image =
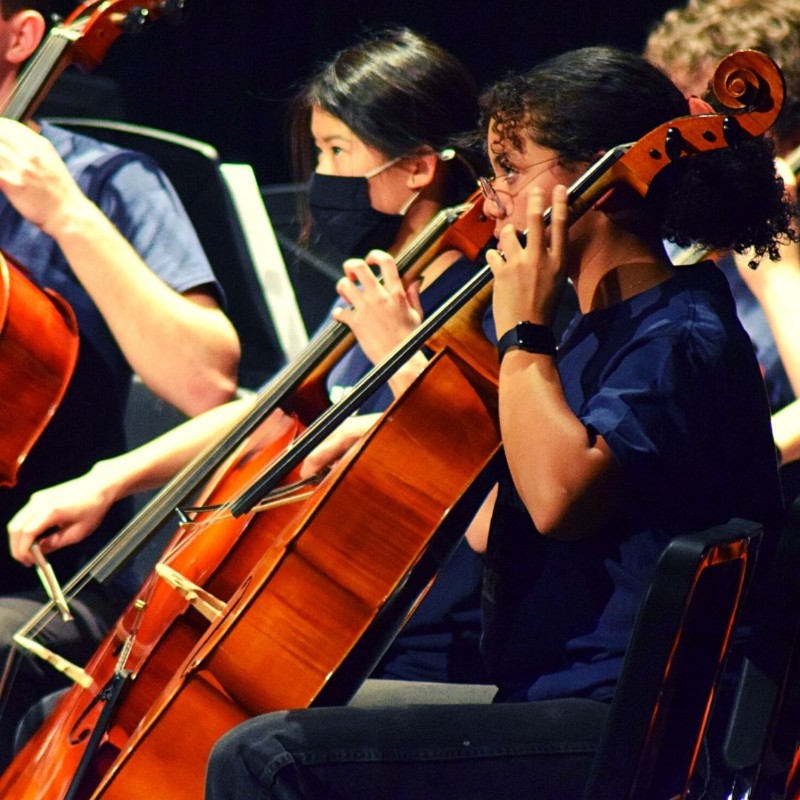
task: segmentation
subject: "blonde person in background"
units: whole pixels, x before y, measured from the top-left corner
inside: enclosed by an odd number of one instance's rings
[[[786,83],[786,97],[780,117],[771,131],[779,158],[777,164],[786,184],[796,194],[796,179],[786,159],[794,155],[800,168],[800,154],[793,152],[800,144],[800,0],[690,0],[686,5],[669,10],[652,30],[646,43],[645,56],[668,73],[685,94],[708,97],[710,80],[715,66],[726,54],[739,49],[756,49],[766,53],[781,67]],[[774,436],[783,468],[781,472],[787,502],[797,496],[800,491],[800,405],[794,402],[800,392],[800,249],[794,242],[782,248],[780,261],[763,262],[757,270],[748,269],[749,254],[733,254],[720,259],[720,266],[730,281],[740,316],[755,345],[767,386],[773,417]]]

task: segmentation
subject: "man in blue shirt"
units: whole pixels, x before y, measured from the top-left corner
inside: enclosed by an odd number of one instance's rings
[[[35,491],[64,482],[125,449],[123,418],[132,371],[153,391],[190,416],[228,399],[235,389],[239,352],[237,335],[220,308],[221,292],[180,201],[157,166],[149,159],[49,125],[25,125],[5,117],[0,120],[0,250],[28,270],[38,284],[61,293],[77,314],[80,338],[78,363],[61,405],[20,470],[17,486],[0,491],[0,518],[5,526]],[[1,0],[0,7],[0,100],[5,105],[14,92],[18,72],[45,35],[46,0]],[[8,652],[12,634],[28,620],[44,598],[29,553],[11,553],[3,547],[0,557],[3,591],[14,596],[0,599],[0,659]],[[53,629],[55,651],[80,662],[93,648],[105,625],[98,609],[113,615],[116,599],[97,586],[97,596],[72,608],[82,622]],[[120,528],[131,508],[121,506],[106,520],[103,531],[81,546],[67,547],[51,557],[57,575],[63,582]],[[0,770],[9,756],[15,720],[41,691],[17,684],[7,696],[0,726]],[[57,528],[39,540],[44,553],[71,531]],[[35,665],[44,679],[55,673],[48,665]]]

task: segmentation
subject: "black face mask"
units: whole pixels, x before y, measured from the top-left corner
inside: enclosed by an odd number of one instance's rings
[[[370,203],[367,178],[324,175],[313,173],[310,184],[309,203],[312,220],[312,247],[322,256],[340,261],[353,257],[364,258],[371,249],[385,249],[391,246],[396,238],[403,219],[402,214],[388,214],[375,210]]]

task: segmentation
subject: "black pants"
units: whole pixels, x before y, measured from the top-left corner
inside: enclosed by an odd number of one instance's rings
[[[580,800],[609,708],[604,704],[587,700],[557,700],[528,703],[325,708],[267,714],[243,723],[223,737],[213,749],[207,771],[206,800],[432,800],[485,800],[489,798],[529,797],[538,800]]]

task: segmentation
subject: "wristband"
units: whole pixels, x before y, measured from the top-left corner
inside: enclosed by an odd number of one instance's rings
[[[499,360],[501,364],[506,352],[512,349],[519,349],[528,352],[554,356],[557,352],[555,337],[551,328],[545,325],[528,322],[519,322],[499,339],[497,346]]]

